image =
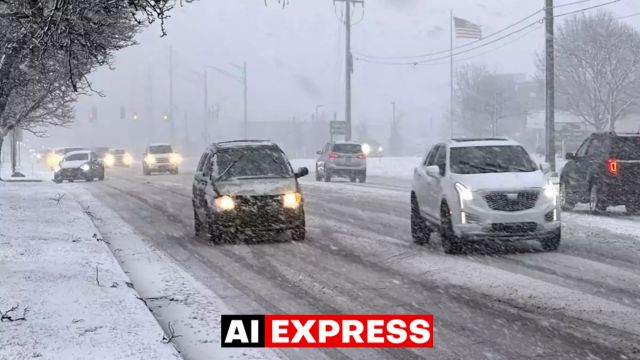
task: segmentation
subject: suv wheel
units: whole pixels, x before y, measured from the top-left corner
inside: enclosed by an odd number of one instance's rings
[[[597,184],[593,184],[590,186],[589,199],[589,207],[591,212],[601,212],[606,211],[607,206],[604,203],[600,196],[600,195]]]
[[[296,242],[304,241],[306,236],[306,230],[304,226],[299,226],[291,230],[291,239]]]
[[[324,181],[327,182],[331,182],[331,174],[329,170],[325,168]]]
[[[362,173],[359,178],[359,182],[361,183],[365,183],[366,181],[366,172],[362,172]]]
[[[350,176],[350,182],[355,183],[357,181],[357,177],[356,179],[355,175],[351,175],[353,176]]]
[[[315,176],[315,180],[317,181],[321,181],[322,179],[322,178],[318,169],[318,167],[316,164]]]
[[[542,248],[546,251],[554,251],[558,249],[561,239],[561,231],[559,228],[558,231],[552,235],[545,238],[541,240],[540,241]]]
[[[560,199],[561,209],[564,211],[568,211],[573,210],[576,204],[575,200],[569,194],[567,186],[566,181],[562,181],[560,185]]]
[[[211,216],[207,216],[207,231],[209,239],[209,244],[214,245],[220,244],[224,243],[225,239],[225,234],[223,229],[215,224],[215,220],[212,219]]]
[[[441,229],[440,231],[442,239],[442,245],[445,253],[450,254],[460,254],[464,250],[462,239],[455,235],[452,222],[450,210],[447,204],[443,203],[441,207]]]
[[[427,226],[426,221],[420,213],[419,206],[415,194],[411,193],[411,232],[413,240],[416,244],[420,245],[427,244],[429,241],[431,233],[431,229]]]

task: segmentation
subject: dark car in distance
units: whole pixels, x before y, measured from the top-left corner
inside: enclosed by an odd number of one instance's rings
[[[194,225],[196,235],[207,234],[211,243],[220,243],[230,239],[235,233],[254,235],[265,232],[280,232],[289,231],[293,241],[303,241],[306,233],[303,196],[297,179],[308,174],[308,169],[303,167],[294,172],[286,156],[279,146],[269,141],[247,140],[214,143],[207,148],[201,157],[194,175],[193,192]]]
[[[567,164],[563,168],[560,179],[560,200],[563,210],[572,210],[577,203],[588,203],[591,211],[597,212],[604,211],[610,206],[625,205],[627,212],[634,214],[640,213],[640,134],[620,134],[613,132],[594,133],[585,140],[575,153],[566,153]]]

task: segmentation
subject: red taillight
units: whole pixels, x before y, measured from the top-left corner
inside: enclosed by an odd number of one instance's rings
[[[610,158],[612,159],[608,159],[607,164],[607,169],[609,173],[613,175],[617,175],[619,171],[619,168],[617,159]]]
[[[362,159],[366,159],[366,157],[367,157],[365,153],[362,153],[358,155],[358,158]]]
[[[328,158],[333,159],[333,158],[337,158],[337,154],[335,153],[329,153],[328,156]]]

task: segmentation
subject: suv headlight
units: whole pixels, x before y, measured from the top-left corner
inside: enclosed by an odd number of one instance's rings
[[[127,153],[123,157],[123,163],[126,165],[131,165],[133,161],[133,159],[131,155]]]
[[[176,153],[172,153],[169,158],[171,164],[175,165],[179,165],[182,161],[183,160],[181,155]]]
[[[544,189],[544,194],[546,198],[554,200],[554,204],[555,202],[556,196],[556,192],[555,185],[549,180],[545,186]]]
[[[235,203],[234,199],[230,196],[226,195],[222,196],[221,196],[214,199],[214,204],[218,209],[223,210],[233,210],[235,207]]]
[[[144,159],[145,163],[149,165],[155,164],[156,161],[154,156],[150,154],[148,155],[146,155]]]
[[[82,170],[86,172],[90,170],[90,166],[88,164],[84,164],[79,168]]]
[[[302,194],[301,194],[297,192],[293,193],[288,193],[282,196],[283,205],[285,208],[289,208],[294,209],[298,208],[302,200]]]
[[[110,167],[114,166],[115,162],[115,157],[111,154],[106,154],[103,160],[104,164],[108,167]]]
[[[464,206],[464,201],[468,201],[473,200],[473,194],[471,190],[469,188],[464,185],[460,183],[455,183],[455,188],[458,193],[460,202],[460,207],[463,208]]]

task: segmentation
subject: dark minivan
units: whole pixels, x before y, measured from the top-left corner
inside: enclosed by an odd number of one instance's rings
[[[591,211],[597,212],[606,210],[608,206],[625,205],[628,213],[636,214],[640,212],[640,134],[619,134],[612,132],[605,133],[594,133],[585,140],[575,153],[566,153],[567,164],[563,168],[560,179],[560,200],[563,210],[571,210],[578,203],[588,203]]]
[[[253,140],[240,140],[212,144],[201,157],[194,176],[193,190],[194,228],[197,236],[206,233],[212,243],[220,243],[230,239],[237,233],[256,235],[265,232],[281,232],[288,231],[295,242],[304,240],[306,234],[303,195],[297,179],[308,174],[308,169],[303,167],[294,172],[286,156],[279,146],[269,141]]]

